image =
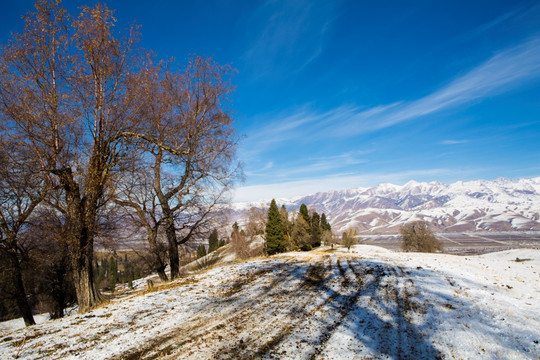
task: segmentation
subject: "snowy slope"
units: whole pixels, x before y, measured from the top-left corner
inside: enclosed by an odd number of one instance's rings
[[[381,359],[409,358],[414,359],[454,358],[459,359],[538,359],[540,355],[540,251],[522,249],[480,256],[464,257],[439,254],[397,253],[373,246],[357,245],[350,254],[343,249],[304,253],[291,253],[280,256],[226,264],[172,283],[159,291],[145,293],[116,301],[84,314],[79,314],[18,330],[4,330],[0,335],[0,359],[47,359],[205,359],[209,358],[356,359],[360,358]]]
[[[289,200],[281,199],[280,204],[284,204],[291,209],[297,209],[303,203],[326,214],[334,229],[340,232],[351,226],[357,227],[361,233],[396,233],[401,225],[407,222],[420,219],[430,222],[436,231],[447,232],[482,231],[540,231],[540,178],[510,180],[502,178],[493,181],[480,180],[465,182],[460,181],[450,185],[439,182],[424,183],[411,181],[404,185],[383,184],[372,188],[362,188],[325,192]],[[241,210],[247,208],[250,204],[236,204],[237,216],[242,216]]]

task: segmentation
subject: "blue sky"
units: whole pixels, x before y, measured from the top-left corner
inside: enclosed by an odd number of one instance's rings
[[[540,4],[536,1],[268,1],[143,1],[106,1],[114,9],[120,28],[134,22],[141,25],[141,46],[154,50],[161,57],[174,57],[181,62],[191,53],[213,56],[217,62],[230,64],[239,71],[232,81],[236,87],[231,104],[238,133],[246,136],[239,146],[238,156],[244,165],[247,180],[236,188],[235,201],[253,201],[392,182],[400,185],[410,180],[452,182],[460,180],[531,177],[540,176]],[[9,31],[22,29],[20,16],[32,7],[32,1],[3,2],[0,18],[0,41],[5,44]],[[81,4],[94,2],[64,1],[69,10]]]

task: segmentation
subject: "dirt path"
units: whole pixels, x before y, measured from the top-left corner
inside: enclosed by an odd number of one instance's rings
[[[280,263],[271,269],[260,269],[245,274],[234,283],[207,301],[197,316],[186,321],[173,330],[139,346],[121,357],[125,359],[184,358],[203,359],[300,358],[304,359],[329,358],[329,354],[341,353],[345,358],[358,357],[433,359],[439,357],[438,352],[424,338],[416,323],[422,321],[423,307],[415,300],[416,290],[413,283],[401,268],[347,257],[321,256],[307,261],[292,260]]]

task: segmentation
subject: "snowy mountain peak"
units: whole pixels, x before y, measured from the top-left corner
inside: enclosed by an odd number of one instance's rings
[[[319,212],[324,212],[336,231],[341,231],[351,226],[356,226],[363,233],[396,233],[401,225],[412,220],[419,219],[428,221],[435,230],[451,232],[476,231],[485,231],[540,230],[540,177],[528,179],[514,179],[500,178],[492,181],[478,180],[448,184],[436,181],[430,182],[419,182],[412,180],[402,186],[386,183],[370,188],[361,188],[324,192],[281,201],[288,208],[297,209],[303,203]]]

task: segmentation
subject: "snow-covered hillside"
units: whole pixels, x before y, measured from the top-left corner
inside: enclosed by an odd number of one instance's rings
[[[397,233],[400,226],[409,221],[422,219],[431,223],[436,231],[447,232],[488,231],[540,231],[540,178],[514,180],[502,178],[492,181],[481,181],[457,182],[449,185],[439,182],[422,183],[411,181],[404,185],[383,184],[372,188],[362,188],[325,192],[293,199],[279,199],[279,203],[284,204],[291,209],[297,209],[303,203],[325,213],[334,229],[339,232],[349,227],[356,227],[363,233]],[[236,215],[242,217],[242,209],[248,208],[251,204],[235,204]]]
[[[0,359],[231,359],[245,358],[316,359],[536,359],[540,358],[540,251],[523,249],[472,257],[434,254],[395,253],[378,247],[357,245],[350,254],[343,249],[303,253],[294,253],[221,265],[166,285],[162,290],[143,293],[111,302],[91,311],[17,330],[0,330]]]

